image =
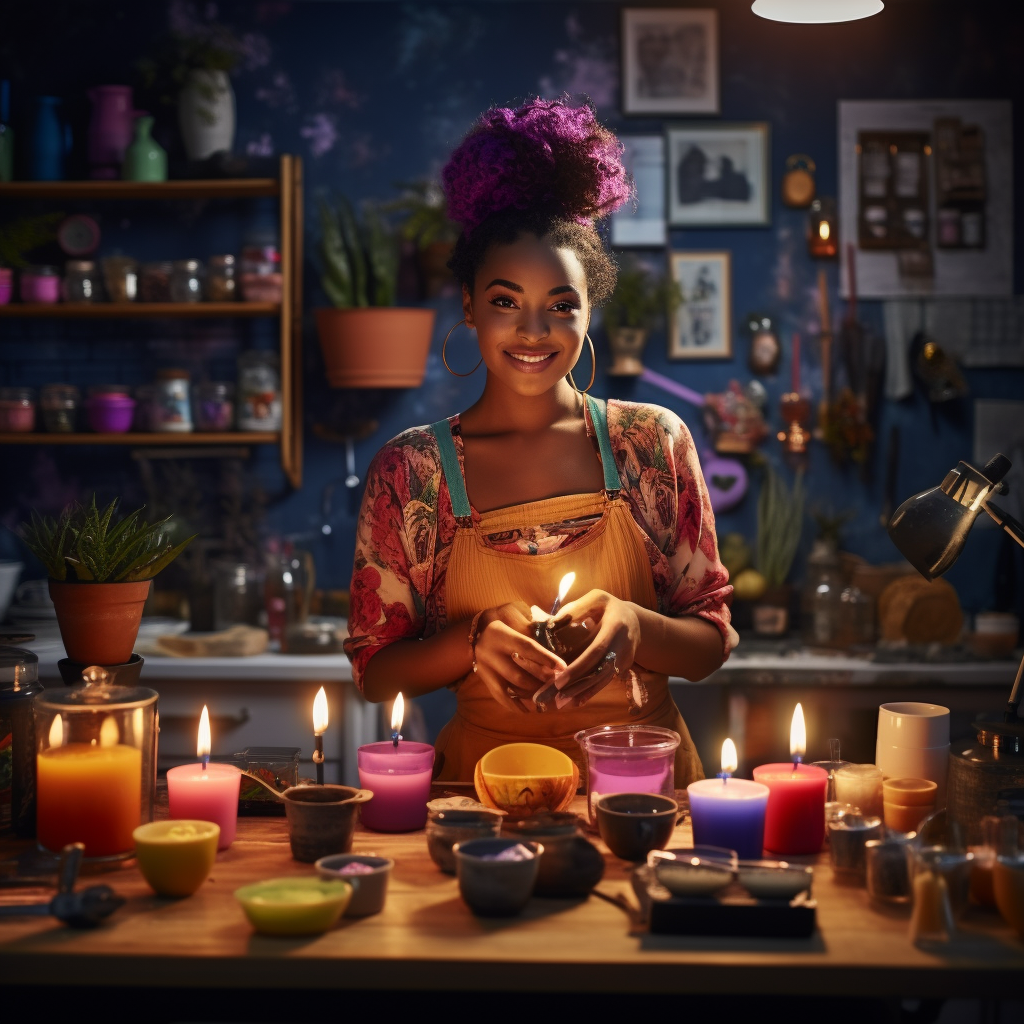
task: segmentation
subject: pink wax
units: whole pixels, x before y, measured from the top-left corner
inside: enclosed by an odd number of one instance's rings
[[[646,761],[638,763],[605,761],[600,767],[591,764],[588,788],[588,799],[591,818],[595,819],[594,804],[599,796],[621,793],[649,793],[672,796],[672,790],[666,791],[666,786],[671,786],[673,780],[669,780],[670,769],[674,766],[672,760],[662,759],[660,770],[653,772],[649,771],[658,761]],[[610,772],[609,768],[619,770]]]
[[[235,838],[241,775],[239,769],[231,765],[209,763],[205,770],[199,763],[170,768],[167,774],[170,819],[189,819],[213,822],[220,826],[219,851],[228,848]]]
[[[372,830],[382,832],[402,832],[420,829],[425,827],[435,751],[432,745],[401,740],[396,748],[393,743],[388,741],[364,745],[358,748],[357,755],[360,786],[373,792],[374,798],[361,806],[360,814],[363,825]]]
[[[811,765],[787,763],[777,763],[756,767],[753,771],[754,780],[768,787],[769,792],[764,824],[764,847],[773,853],[787,855],[820,853],[824,839],[824,812],[828,775],[823,769]]]

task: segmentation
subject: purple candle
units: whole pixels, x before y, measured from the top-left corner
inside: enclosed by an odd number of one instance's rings
[[[763,853],[764,825],[769,793],[768,787],[756,782],[730,778],[737,766],[735,746],[728,738],[723,745],[722,760],[722,772],[718,778],[702,780],[691,784],[687,787],[693,831],[693,845],[709,845],[735,850],[740,859],[760,859]]]

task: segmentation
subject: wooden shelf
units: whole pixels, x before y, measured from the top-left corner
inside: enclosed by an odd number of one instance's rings
[[[268,444],[279,444],[282,438],[278,432],[253,432],[232,431],[210,433],[188,432],[169,432],[151,433],[135,432],[102,434],[94,433],[0,433],[0,445],[114,445],[143,447],[148,446],[238,445]]]
[[[0,183],[0,198],[21,199],[31,198],[48,199],[157,199],[165,200],[209,198],[237,199],[278,196],[280,192],[280,180],[271,178],[252,178],[248,179],[212,179],[178,180],[162,182],[96,181],[20,182]]]
[[[207,302],[189,303],[162,302],[158,303],[134,302],[118,303],[108,302],[86,303],[14,303],[0,306],[0,318],[126,319],[131,318],[185,318],[190,319],[214,317],[266,317],[280,315],[281,307],[280,303],[262,302]]]

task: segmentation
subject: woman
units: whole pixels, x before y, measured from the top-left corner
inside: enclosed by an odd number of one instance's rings
[[[679,417],[660,407],[615,401],[600,403],[578,391],[571,375],[585,344],[591,314],[614,290],[615,267],[594,228],[594,220],[613,211],[630,196],[617,138],[598,124],[589,108],[535,100],[520,108],[489,110],[457,149],[442,174],[450,216],[464,227],[450,265],[462,285],[464,324],[475,331],[485,374],[483,395],[466,413],[400,434],[379,452],[370,468],[358,526],[347,649],[357,683],[371,702],[454,687],[458,711],[437,739],[436,775],[443,780],[471,780],[477,758],[500,743],[527,740],[550,744],[581,760],[574,732],[591,726],[634,722],[671,727],[682,736],[676,762],[676,785],[702,778],[700,760],[666,685],[668,674],[699,680],[720,666],[736,639],[725,602],[731,588],[718,557],[713,517],[692,439]],[[574,570],[577,582],[560,615],[588,626],[593,640],[568,664],[532,638],[531,606],[550,609],[562,576]],[[539,708],[533,697],[544,690],[566,696]]]

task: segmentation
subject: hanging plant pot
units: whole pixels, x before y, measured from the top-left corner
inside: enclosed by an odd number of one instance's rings
[[[427,309],[374,307],[351,309],[322,308],[315,310],[318,334],[324,358],[328,383],[333,387],[358,388],[381,387],[385,388],[418,387],[423,381],[434,328],[435,312]]]
[[[153,581],[114,583],[60,582],[50,579],[49,590],[67,656],[71,661],[88,665],[123,665],[131,659],[141,620],[144,605]]]
[[[607,373],[611,376],[640,376],[644,369],[641,357],[646,344],[648,333],[646,329],[622,327],[608,332],[609,343],[613,358],[613,362]]]
[[[230,80],[223,70],[192,69],[189,73],[178,99],[179,126],[187,156],[192,161],[203,161],[217,152],[232,150],[236,126],[235,97]]]

